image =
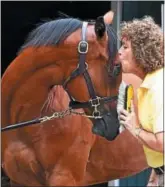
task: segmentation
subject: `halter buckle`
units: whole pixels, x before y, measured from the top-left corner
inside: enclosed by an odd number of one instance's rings
[[[78,52],[81,54],[86,54],[88,51],[88,43],[85,41],[80,41],[78,45]]]

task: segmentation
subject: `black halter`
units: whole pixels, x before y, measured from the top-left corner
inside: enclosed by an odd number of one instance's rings
[[[77,67],[65,81],[63,85],[64,88],[67,92],[71,100],[69,106],[74,109],[83,108],[88,108],[92,107],[94,108],[93,112],[93,116],[96,116],[101,118],[100,113],[99,109],[98,111],[98,106],[102,104],[110,102],[117,99],[117,96],[107,97],[100,97],[96,95],[94,87],[90,76],[88,72],[88,65],[86,61],[85,62],[87,51],[88,53],[88,44],[86,40],[86,33],[88,22],[83,22],[82,27],[82,39],[79,43],[78,47],[79,59],[79,63]],[[73,100],[73,99],[70,95],[67,89],[67,85],[70,81],[80,75],[83,75],[87,85],[89,93],[91,99],[89,101],[85,102],[80,102]]]

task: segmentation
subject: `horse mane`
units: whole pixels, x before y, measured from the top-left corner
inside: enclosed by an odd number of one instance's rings
[[[23,50],[26,48],[31,47],[50,46],[54,46],[59,44],[64,41],[67,37],[78,29],[82,27],[82,21],[79,19],[72,18],[65,16],[67,18],[60,18],[53,20],[47,21],[44,23],[38,24],[36,28],[30,32],[24,44],[23,44],[18,52],[18,54]],[[109,40],[108,45],[108,51],[112,59],[115,55],[117,51],[117,38],[116,33],[112,27],[111,25],[107,25],[107,32]],[[90,25],[95,23],[95,21],[93,20],[85,20],[88,21]]]
[[[82,27],[82,21],[78,19],[70,18],[66,18],[64,19],[59,19],[53,20],[43,23],[38,26],[28,35],[27,39],[19,51],[18,54],[24,49],[29,47],[33,47],[48,46],[53,45],[51,46],[57,45],[63,41],[71,34],[78,29]]]

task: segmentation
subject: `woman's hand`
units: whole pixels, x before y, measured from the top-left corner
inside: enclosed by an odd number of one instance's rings
[[[134,130],[139,127],[138,119],[135,113],[134,108],[133,101],[131,101],[131,113],[130,113],[124,109],[121,110],[119,114],[119,118],[120,124],[121,124],[132,133],[133,133],[134,136]]]

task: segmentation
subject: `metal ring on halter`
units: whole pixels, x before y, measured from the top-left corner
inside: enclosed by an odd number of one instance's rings
[[[90,102],[92,107],[95,107],[100,105],[100,102],[101,98],[97,96],[95,99],[90,99],[89,102]],[[97,103],[94,103],[95,102]]]
[[[100,118],[102,118],[101,114],[100,116],[100,111],[96,110],[98,111],[94,110],[92,114],[94,118],[95,116],[95,119]]]

